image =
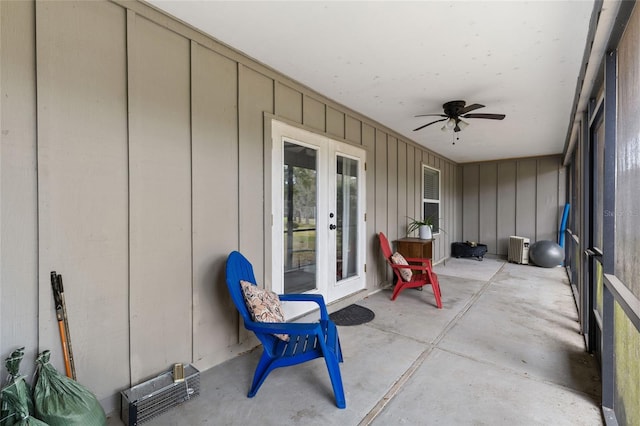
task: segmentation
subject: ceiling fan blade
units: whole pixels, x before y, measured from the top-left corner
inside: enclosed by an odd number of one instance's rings
[[[426,127],[435,123],[444,121],[448,120],[448,116],[447,118],[440,119],[426,124],[419,127],[413,130],[413,131],[417,131],[422,129]]]
[[[477,104],[473,104],[465,107],[459,111],[459,115],[465,114],[472,111],[485,107],[485,105]]]
[[[477,113],[473,113],[475,114],[467,114],[462,117],[465,118],[475,118],[488,119],[501,120],[503,119],[507,116],[503,114]]]
[[[433,116],[444,117],[448,117],[447,115],[443,114],[423,114],[421,115],[417,115],[413,117],[418,117]]]

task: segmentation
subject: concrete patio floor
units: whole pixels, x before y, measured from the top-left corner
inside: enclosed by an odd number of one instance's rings
[[[451,259],[435,268],[441,285],[443,310],[436,309],[432,291],[405,290],[394,302],[389,301],[391,290],[381,291],[357,303],[375,312],[375,320],[363,325],[338,328],[345,358],[341,368],[348,408],[341,410],[336,408],[326,367],[322,359],[272,372],[254,398],[245,397],[261,350],[259,348],[201,373],[201,395],[146,423],[152,425],[437,425],[601,425],[599,373],[595,358],[585,352],[573,299],[564,268],[541,268],[507,263],[503,260],[487,257],[481,262],[474,259]],[[119,419],[111,417],[108,425],[120,425]]]

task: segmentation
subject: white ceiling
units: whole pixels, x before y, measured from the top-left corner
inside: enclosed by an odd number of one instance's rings
[[[420,1],[416,2],[384,1],[327,2],[293,1],[277,2],[150,0],[151,4],[320,93],[379,122],[409,139],[457,162],[476,161],[562,153],[568,131],[578,76],[583,58],[593,1]],[[413,117],[418,114],[441,113],[443,102],[459,99],[487,106],[474,113],[504,113],[504,121],[469,119],[470,126],[455,135],[461,138],[453,144],[453,132],[441,132],[441,122],[413,133],[414,128],[430,121],[431,117]]]

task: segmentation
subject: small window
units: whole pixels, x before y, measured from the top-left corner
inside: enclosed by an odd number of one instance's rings
[[[440,215],[440,171],[423,165],[423,220],[430,218],[433,224],[433,233],[439,233]]]

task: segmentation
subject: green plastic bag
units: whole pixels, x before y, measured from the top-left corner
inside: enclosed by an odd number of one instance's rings
[[[106,417],[104,411],[94,395],[82,385],[71,379],[60,374],[54,367],[49,364],[50,352],[48,350],[41,353],[36,360],[37,368],[37,379],[34,389],[34,401],[36,416],[51,426],[106,426]]]
[[[8,410],[8,418],[3,418],[2,425],[19,426],[47,426],[47,423],[41,421],[30,415],[26,402],[30,398],[27,392],[27,388],[23,386],[19,386],[15,381],[3,389],[1,395],[4,407],[6,403]]]
[[[0,426],[17,426],[40,425],[46,425],[46,424],[34,418],[34,410],[33,401],[31,397],[31,391],[23,376],[19,375],[19,370],[20,364],[24,356],[24,347],[16,350],[5,360],[5,365],[9,373],[9,383],[0,393]]]

